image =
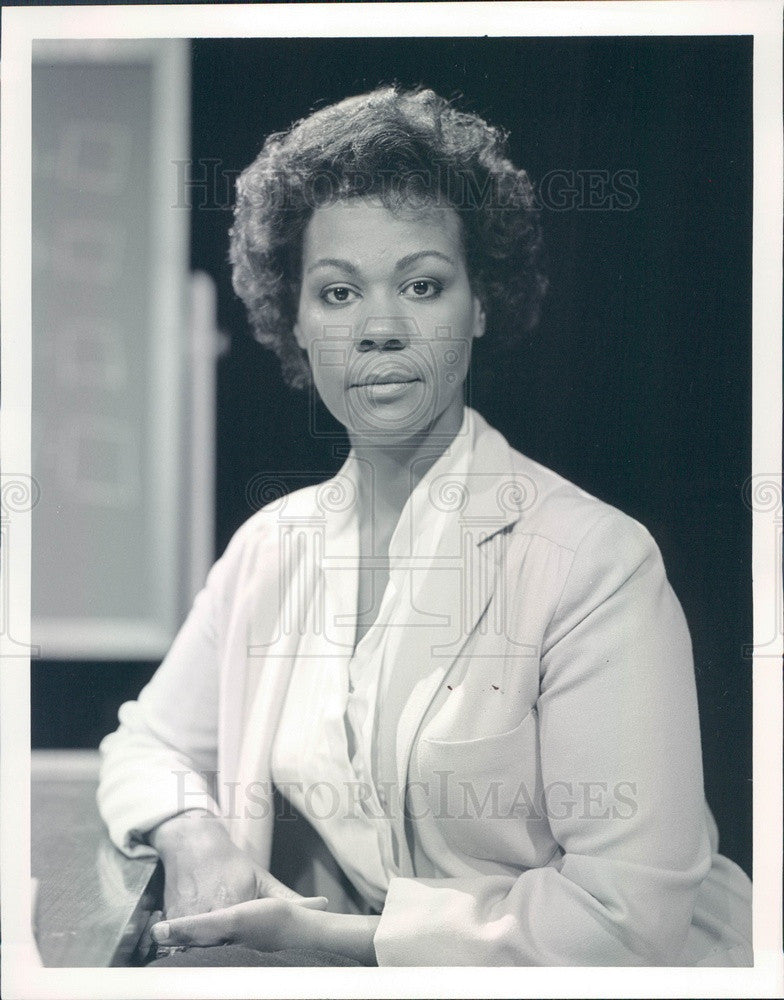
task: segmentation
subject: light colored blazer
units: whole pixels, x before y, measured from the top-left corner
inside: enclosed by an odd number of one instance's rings
[[[465,487],[458,495],[442,490],[440,502],[453,505],[431,572],[425,575],[416,603],[424,618],[395,637],[395,663],[416,665],[417,675],[399,713],[392,738],[381,738],[382,769],[410,787],[420,808],[392,816],[398,843],[447,844],[450,855],[465,859],[464,874],[421,878],[410,853],[408,871],[392,879],[374,943],[380,965],[750,965],[750,884],[744,872],[717,852],[716,830],[704,799],[697,704],[689,633],[654,540],[642,525],[511,448],[477,413],[476,430]],[[273,823],[269,769],[270,750],[297,644],[297,629],[286,627],[284,605],[296,615],[297,587],[322,531],[324,485],[297,491],[261,510],[242,526],[212,570],[168,656],[137,700],[121,706],[119,730],[104,739],[99,805],[114,842],[127,854],[151,853],[139,835],[181,809],[204,806],[224,816],[234,841],[265,866],[269,864]],[[456,780],[439,786],[438,809],[430,791],[446,773]],[[436,568],[454,570],[457,591]]]

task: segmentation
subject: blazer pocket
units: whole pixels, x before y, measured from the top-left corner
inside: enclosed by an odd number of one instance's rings
[[[448,845],[457,853],[522,868],[543,864],[552,854],[555,845],[546,816],[540,765],[538,712],[533,707],[513,730],[463,741],[451,741],[423,737],[418,742],[416,756],[420,781],[427,792],[434,819]]]
[[[420,768],[429,760],[447,760],[461,769],[482,773],[507,768],[517,769],[521,764],[520,753],[531,750],[535,743],[538,754],[538,721],[536,708],[532,707],[514,728],[499,734],[493,734],[465,740],[447,740],[423,736],[419,741],[417,752]]]

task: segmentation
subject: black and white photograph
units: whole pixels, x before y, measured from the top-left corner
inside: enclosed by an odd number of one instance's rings
[[[471,996],[630,995],[776,996],[784,984],[782,955],[781,4],[385,3],[16,8],[3,10],[2,769],[3,977],[10,997]]]

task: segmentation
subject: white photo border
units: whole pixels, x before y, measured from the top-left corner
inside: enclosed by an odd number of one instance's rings
[[[780,561],[772,558],[781,536],[782,294],[782,5],[780,0],[704,0],[522,2],[177,5],[21,7],[3,8],[0,106],[2,195],[0,221],[3,402],[0,442],[3,482],[30,476],[31,350],[31,56],[33,39],[185,37],[599,36],[754,35],[754,123],[752,475],[779,497],[773,510],[755,510],[753,517],[754,656],[753,660],[754,760],[754,967],[750,969],[485,968],[267,969],[262,975],[255,969],[57,969],[40,967],[31,934],[30,863],[30,663],[21,645],[30,638],[30,511],[13,512],[3,563],[2,599],[11,584],[6,627],[0,637],[1,755],[0,869],[2,873],[2,977],[6,996],[16,998],[105,998],[322,997],[428,997],[779,996],[784,986],[782,947],[782,590]]]

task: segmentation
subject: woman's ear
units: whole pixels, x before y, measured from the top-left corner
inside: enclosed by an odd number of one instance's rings
[[[293,334],[298,345],[302,350],[306,350],[306,344],[298,321],[295,321],[293,328]]]

